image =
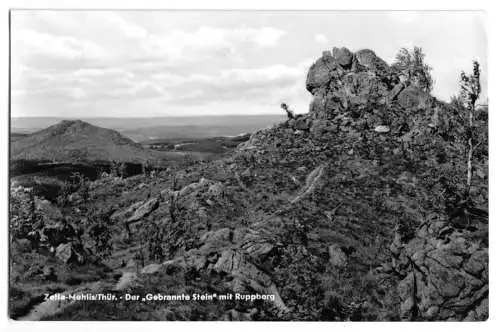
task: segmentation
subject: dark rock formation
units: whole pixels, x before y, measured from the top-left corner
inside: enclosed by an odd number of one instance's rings
[[[382,60],[376,56],[374,52],[367,50],[356,52],[352,62],[349,49],[334,49],[333,56],[324,56],[315,62],[310,69],[307,77],[306,86],[307,90],[313,94],[313,100],[310,106],[310,112],[315,118],[327,119],[345,111],[361,108],[365,108],[375,105],[382,105],[386,103],[386,97],[393,88],[392,84],[386,79],[389,72],[389,66]]]

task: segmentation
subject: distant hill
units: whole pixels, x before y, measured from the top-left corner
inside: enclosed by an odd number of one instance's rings
[[[260,115],[233,115],[217,116],[213,115],[181,117],[130,118],[89,118],[84,120],[93,125],[116,130],[117,131],[137,142],[147,141],[153,139],[192,139],[207,138],[221,136],[235,136],[241,133],[249,133],[261,128],[267,127],[285,120],[286,114]],[[63,120],[76,120],[71,119],[44,117],[30,117],[26,118],[18,117],[11,117],[11,131],[18,133],[32,133],[47,127],[58,123]]]
[[[114,130],[98,127],[80,120],[64,120],[59,123],[44,129],[25,136],[19,136],[11,142],[11,160],[51,160],[59,162],[104,161],[116,160],[126,162],[141,162],[151,158],[151,153],[138,144]]]

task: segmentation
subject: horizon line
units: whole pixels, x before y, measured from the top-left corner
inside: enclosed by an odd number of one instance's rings
[[[217,117],[232,116],[272,116],[281,115],[285,116],[285,113],[272,113],[242,114],[238,114],[208,114],[202,115],[198,114],[192,115],[177,115],[155,116],[133,117],[122,116],[124,117],[110,116],[106,116],[84,117],[77,117],[55,116],[10,116],[11,119],[15,118],[22,119],[33,119],[37,118],[56,119],[143,119],[166,118],[194,117],[213,116]]]

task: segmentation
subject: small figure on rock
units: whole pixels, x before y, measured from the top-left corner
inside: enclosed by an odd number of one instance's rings
[[[286,111],[288,119],[294,119],[295,117],[294,113],[293,112],[286,103],[282,103],[281,106],[282,109]]]

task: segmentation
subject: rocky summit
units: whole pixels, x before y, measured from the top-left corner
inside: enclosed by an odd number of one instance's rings
[[[85,236],[94,235],[92,248],[81,248],[78,237],[61,225],[51,226],[40,221],[35,232],[51,227],[62,230],[61,240],[53,243],[59,260],[49,277],[61,280],[63,271],[57,266],[96,261],[97,254],[108,270],[98,274],[91,285],[82,284],[79,289],[94,287],[140,293],[259,294],[272,295],[272,301],[239,302],[235,301],[177,302],[164,306],[154,302],[96,303],[90,311],[77,302],[46,314],[44,319],[108,319],[112,313],[113,319],[206,320],[322,320],[335,321],[358,320],[485,320],[488,316],[488,230],[487,139],[477,149],[475,175],[469,200],[463,201],[463,193],[466,188],[463,129],[457,109],[413,85],[407,77],[370,50],[351,51],[345,47],[325,52],[309,69],[305,86],[312,96],[309,113],[289,116],[287,121],[255,132],[231,154],[222,159],[174,167],[152,176],[139,176],[122,179],[109,177],[93,181],[86,207],[68,204],[63,215],[47,202],[45,209],[55,218],[65,219],[77,233],[80,228]],[[487,117],[478,117],[477,130],[487,136]],[[36,308],[18,305],[18,317],[28,317]],[[19,204],[26,204],[26,195],[19,193]],[[20,228],[18,237],[32,241]],[[85,230],[92,224],[92,234]],[[40,273],[35,278],[49,278]]]

